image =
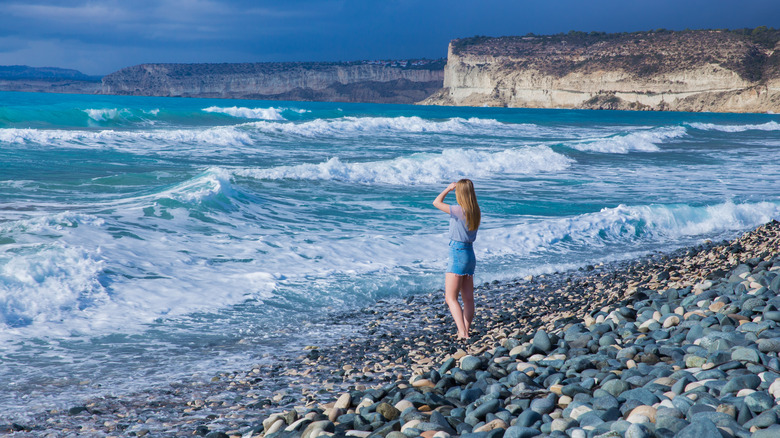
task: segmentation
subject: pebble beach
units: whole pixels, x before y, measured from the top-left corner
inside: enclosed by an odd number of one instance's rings
[[[0,433],[16,436],[110,436],[303,437],[338,436],[512,438],[540,436],[579,437],[780,437],[780,296],[780,222],[772,221],[731,241],[711,242],[665,254],[658,253],[630,262],[582,267],[578,270],[485,284],[475,290],[477,312],[471,341],[459,342],[440,290],[403,299],[383,300],[361,311],[334,316],[330,323],[354,325],[356,336],[302,348],[252,369],[223,372],[208,381],[179,382],[120,397],[102,397],[65,409],[34,413],[24,423],[0,420]]]

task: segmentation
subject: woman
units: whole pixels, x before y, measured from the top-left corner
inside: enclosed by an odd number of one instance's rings
[[[472,181],[464,178],[455,183],[452,183],[435,198],[433,205],[438,209],[450,215],[449,232],[450,240],[449,262],[447,271],[445,275],[445,300],[455,321],[458,332],[458,339],[468,339],[470,326],[474,316],[473,278],[476,261],[472,244],[476,238],[481,216]],[[451,206],[443,202],[446,196],[452,190],[456,190],[456,197],[457,205]],[[462,308],[458,301],[459,293],[463,302]]]

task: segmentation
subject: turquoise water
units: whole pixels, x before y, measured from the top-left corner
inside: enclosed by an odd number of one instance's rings
[[[410,295],[442,287],[447,245],[447,218],[430,204],[447,183],[466,176],[474,180],[484,218],[476,246],[478,283],[562,270],[673,249],[711,239],[726,238],[780,216],[780,116],[715,114],[461,108],[331,103],[280,102],[0,93],[0,386],[7,390],[0,408],[9,413],[68,406],[86,395],[116,393],[177,378],[248,366],[334,334],[322,322],[323,315],[372,305],[377,299]]]

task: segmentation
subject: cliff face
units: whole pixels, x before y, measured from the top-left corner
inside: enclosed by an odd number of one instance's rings
[[[416,65],[410,62],[404,64],[359,62],[353,63],[264,63],[242,64],[146,64],[122,69],[103,78],[102,93],[130,95],[299,100],[317,100],[357,102],[410,103],[422,100],[441,88],[443,83],[443,61],[416,61]]]
[[[443,89],[421,103],[445,105],[601,109],[744,112],[780,111],[780,46],[777,31],[766,30],[770,34],[758,39],[756,35],[727,31],[646,32],[629,34],[587,34],[576,32],[564,35],[490,38],[480,37],[454,41],[450,44]]]

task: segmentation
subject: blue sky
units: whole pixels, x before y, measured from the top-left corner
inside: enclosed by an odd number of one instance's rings
[[[448,42],[455,38],[482,35],[491,36],[558,33],[572,30],[618,32],[656,29],[742,28],[763,25],[780,28],[780,0],[774,0],[478,0],[274,0],[0,0],[0,65],[18,64],[72,68],[88,74],[101,75],[132,65],[150,62],[342,61],[366,59],[429,58],[445,57]]]

